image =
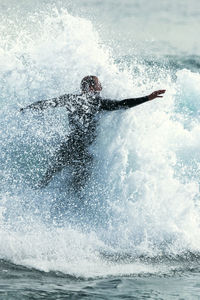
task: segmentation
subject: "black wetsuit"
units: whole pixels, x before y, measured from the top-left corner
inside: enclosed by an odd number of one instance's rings
[[[121,100],[121,101],[100,98],[99,94],[81,94],[79,95],[67,94],[56,98],[43,101],[39,101],[28,106],[27,108],[32,108],[38,110],[43,110],[50,107],[64,107],[68,110],[68,114],[70,133],[67,137],[66,141],[61,144],[59,149],[53,158],[44,178],[41,182],[41,186],[47,185],[52,176],[57,172],[61,170],[64,166],[68,165],[72,166],[72,171],[73,185],[80,187],[83,186],[90,173],[92,162],[92,157],[87,148],[92,144],[96,137],[96,131],[98,120],[98,115],[103,111],[111,111],[130,108],[148,101],[148,96],[139,98],[133,98]]]

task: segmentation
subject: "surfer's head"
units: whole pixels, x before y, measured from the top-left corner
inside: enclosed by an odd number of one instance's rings
[[[82,79],[81,84],[81,90],[83,93],[94,92],[100,92],[102,89],[101,83],[100,82],[98,78],[98,77],[91,75],[89,76],[87,76]]]

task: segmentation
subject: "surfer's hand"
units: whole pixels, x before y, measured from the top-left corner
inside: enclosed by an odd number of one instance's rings
[[[154,91],[153,93],[148,96],[148,100],[152,100],[156,98],[161,98],[164,96],[161,94],[164,94],[166,90],[157,90],[159,91]]]

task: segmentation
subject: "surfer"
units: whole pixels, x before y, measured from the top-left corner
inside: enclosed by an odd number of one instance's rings
[[[48,108],[65,107],[68,112],[68,116],[70,132],[66,139],[66,141],[62,143],[52,159],[50,164],[43,179],[39,182],[38,187],[44,187],[49,183],[54,174],[62,170],[66,166],[70,166],[72,175],[71,180],[71,185],[75,190],[79,189],[85,185],[86,181],[89,177],[91,171],[93,158],[89,151],[89,147],[94,141],[96,137],[96,130],[98,122],[98,117],[101,111],[112,111],[122,109],[128,109],[154,99],[163,97],[165,90],[158,90],[145,97],[124,99],[120,101],[107,99],[103,99],[100,94],[102,87],[98,77],[94,76],[85,76],[81,82],[81,94],[65,94],[59,97],[47,100],[39,101],[20,109],[20,111],[24,111],[28,109],[39,111],[42,111]]]

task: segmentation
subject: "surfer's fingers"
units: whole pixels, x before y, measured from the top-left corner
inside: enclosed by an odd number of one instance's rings
[[[164,94],[166,90],[158,90],[157,93],[160,94]]]
[[[152,93],[152,95],[157,97],[157,96],[162,94],[164,93],[160,91],[156,91]]]
[[[149,98],[147,99],[152,100],[156,98],[161,98],[164,96],[161,94],[164,94],[166,90],[158,90],[156,91],[155,91],[147,97]]]

